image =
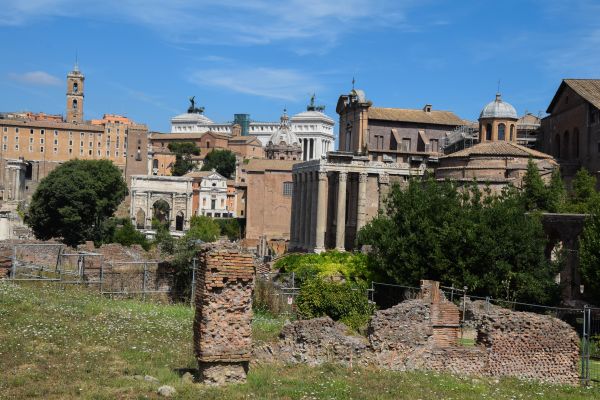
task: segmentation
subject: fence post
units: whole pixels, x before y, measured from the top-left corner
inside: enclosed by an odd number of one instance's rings
[[[462,320],[463,324],[465,322],[466,308],[466,293],[468,288],[469,287],[465,286],[463,288],[463,316]],[[462,329],[461,330],[462,332]]]
[[[100,289],[100,293],[102,296],[103,292],[103,282],[104,278],[103,265],[102,259],[101,258],[100,269],[100,281],[99,285]]]
[[[12,279],[16,279],[16,271],[17,267],[16,262],[17,264],[16,250],[16,246],[13,246],[13,250],[12,265],[12,270],[11,275],[12,273]]]
[[[193,309],[194,306],[196,285],[196,264],[197,258],[194,257],[192,260],[193,261],[192,276],[192,283],[191,292],[190,305]]]
[[[143,275],[143,284],[142,288],[143,298],[144,302],[146,299],[146,289],[147,271],[147,262],[144,262]]]

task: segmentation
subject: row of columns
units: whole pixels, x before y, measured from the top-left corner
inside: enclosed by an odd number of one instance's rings
[[[327,227],[327,218],[329,183],[328,173],[324,171],[308,171],[295,173],[293,177],[294,186],[292,203],[291,238],[290,247],[302,249],[319,253],[325,250],[325,238]],[[337,180],[337,203],[335,219],[336,223],[335,242],[335,248],[339,251],[345,251],[347,193],[348,172],[344,171],[335,172]],[[366,172],[358,173],[357,231],[361,229],[366,223],[367,185],[368,176]],[[379,182],[381,187],[389,182],[387,175],[380,175]]]

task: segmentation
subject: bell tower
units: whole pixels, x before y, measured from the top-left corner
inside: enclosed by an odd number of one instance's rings
[[[84,92],[84,75],[79,70],[77,61],[72,71],[67,74],[67,87],[66,122],[73,123],[83,123]]]

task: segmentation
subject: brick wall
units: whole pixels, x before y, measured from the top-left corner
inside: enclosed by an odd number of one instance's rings
[[[199,363],[200,379],[207,384],[218,384],[244,381],[252,351],[251,321],[252,317],[252,294],[254,283],[254,256],[234,248],[215,249],[208,247],[200,251],[195,296],[196,309],[194,323],[194,345],[196,357]]]

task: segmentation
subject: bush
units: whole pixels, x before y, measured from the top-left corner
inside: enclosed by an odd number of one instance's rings
[[[213,219],[206,216],[193,216],[190,221],[190,228],[186,235],[189,239],[199,239],[205,242],[213,242],[217,240],[221,232],[219,225]]]
[[[224,219],[219,219],[213,220],[218,224],[220,228],[220,232],[221,236],[227,236],[229,240],[233,241],[240,238],[240,226],[237,219],[233,218],[228,218]]]
[[[282,258],[275,263],[275,267],[279,269],[283,272],[290,273],[294,272],[300,281],[310,277],[316,276],[321,278],[336,277],[342,277],[346,280],[357,282],[366,282],[370,281],[371,277],[367,268],[367,255],[360,253],[343,253],[336,251],[329,251],[319,254],[291,254]]]
[[[337,321],[341,321],[351,328],[357,331],[366,325],[374,310],[374,305],[369,302],[367,296],[367,287],[365,284],[351,283],[350,282],[340,283],[330,282],[319,278],[309,278],[302,284],[299,295],[297,298],[297,307],[300,316],[304,318],[312,318],[328,316]]]
[[[135,229],[130,220],[125,220],[122,226],[117,228],[116,229],[113,235],[112,242],[121,244],[125,246],[130,246],[134,244],[140,244],[144,250],[149,250],[150,244],[144,234]]]

